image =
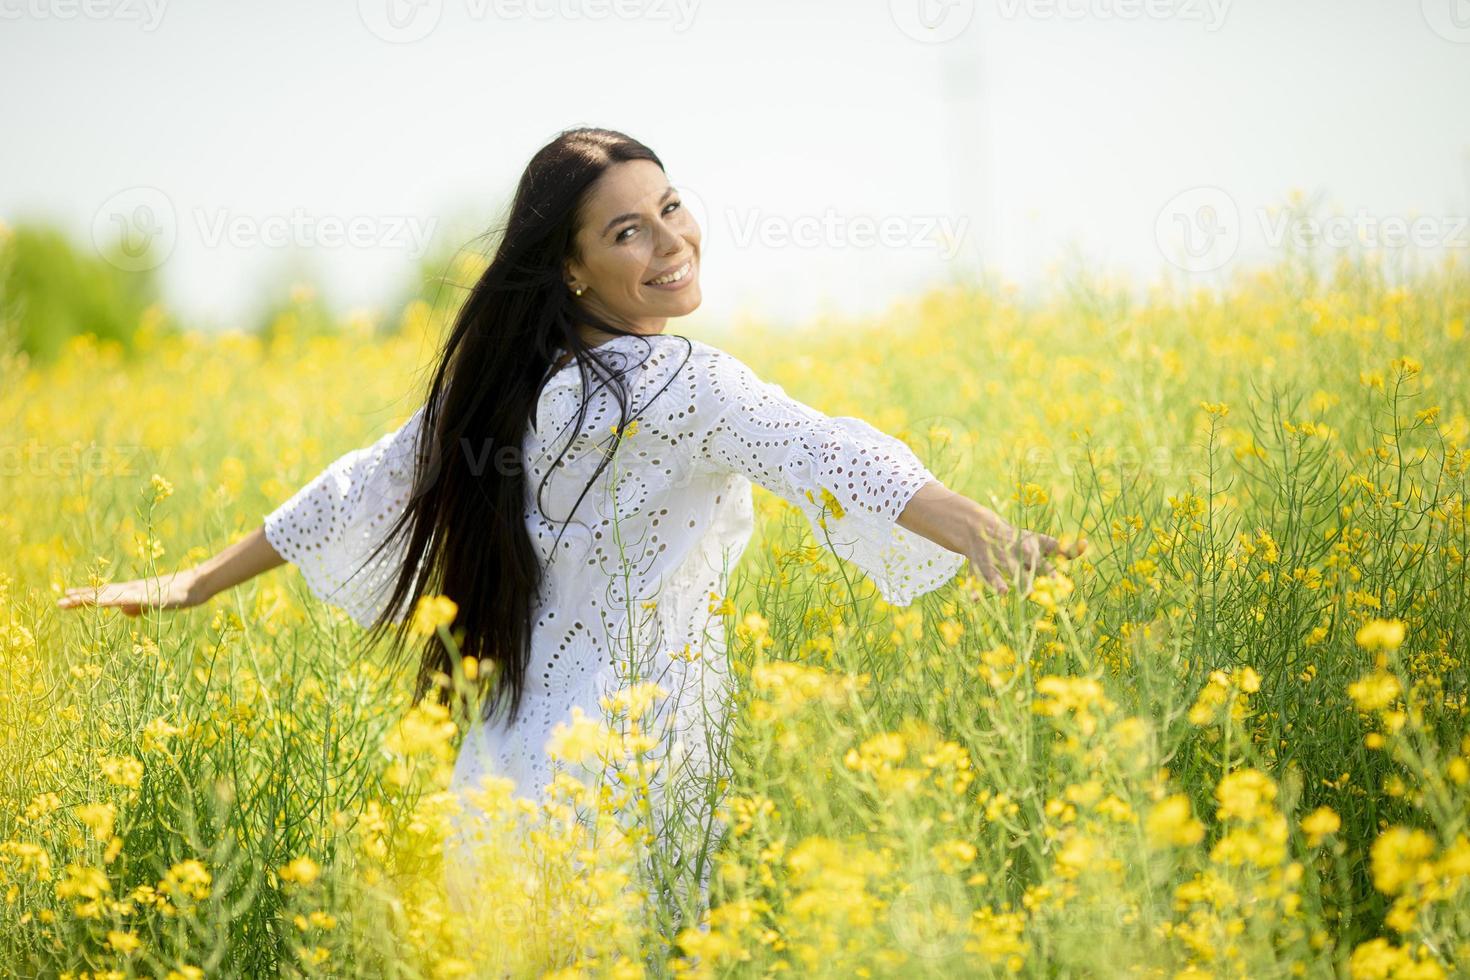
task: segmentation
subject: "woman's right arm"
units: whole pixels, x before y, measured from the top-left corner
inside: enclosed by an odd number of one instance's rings
[[[414,485],[416,456],[424,411],[420,406],[405,423],[368,446],[345,453],[263,518],[261,527],[198,566],[168,575],[102,586],[71,588],[57,603],[61,609],[93,604],[117,606],[134,616],[144,607],[170,609],[200,605],[214,595],[282,563],[295,563],[316,597],[344,608],[359,625],[367,626],[383,607],[405,556],[402,540],[387,548],[385,554],[372,558],[388,528],[408,504]],[[437,452],[430,463],[437,466]]]
[[[251,533],[200,564],[168,575],[97,586],[69,588],[57,602],[59,608],[68,609],[91,605],[119,607],[129,616],[139,615],[143,608],[175,609],[201,605],[216,594],[286,562],[266,538],[263,527],[258,527]]]

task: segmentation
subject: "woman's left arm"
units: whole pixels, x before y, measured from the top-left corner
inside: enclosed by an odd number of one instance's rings
[[[1008,581],[1016,581],[1023,595],[1029,591],[1035,577],[1050,575],[1054,570],[1046,558],[1052,554],[1074,559],[1085,550],[1086,542],[1080,539],[1064,546],[1053,536],[1014,527],[992,510],[936,481],[927,482],[912,496],[897,518],[898,524],[952,551],[965,555],[980,576],[1001,594],[1008,592]]]

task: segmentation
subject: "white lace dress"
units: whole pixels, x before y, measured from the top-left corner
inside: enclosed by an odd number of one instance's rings
[[[901,606],[952,579],[966,559],[896,524],[896,518],[921,486],[937,479],[903,442],[854,417],[828,417],[760,378],[738,358],[699,341],[668,333],[612,339],[593,353],[624,376],[637,429],[614,448],[619,406],[605,382],[594,376],[584,427],[571,433],[584,392],[580,369],[574,361],[552,374],[538,398],[534,427],[525,433],[525,522],[545,569],[521,714],[512,727],[495,718],[466,734],[453,779],[460,793],[490,774],[514,778],[518,794],[537,800],[554,772],[544,748],[551,731],[577,706],[599,718],[601,697],[634,681],[655,681],[668,692],[644,727],[662,738],[662,772],[706,776],[719,761],[728,678],[723,616],[711,613],[711,592],[723,597],[731,571],[753,533],[752,480],[805,512],[817,541],[865,572],[888,603]],[[266,537],[278,553],[298,567],[313,592],[366,626],[383,606],[401,556],[357,570],[407,500],[422,407],[406,423],[368,447],[345,454],[263,520]],[[612,457],[552,552],[554,540],[603,455]],[[572,446],[537,500],[537,488],[570,438]],[[841,518],[823,505],[824,488],[841,505]]]

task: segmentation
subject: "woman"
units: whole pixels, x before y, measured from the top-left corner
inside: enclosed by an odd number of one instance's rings
[[[424,404],[401,428],[339,459],[265,518],[261,529],[200,565],[170,577],[66,591],[60,607],[184,608],[286,561],[296,564],[317,596],[344,607],[372,641],[396,621],[395,649],[406,643],[408,612],[421,596],[443,594],[456,602],[460,654],[482,660],[496,680],[482,720],[466,735],[455,772],[456,789],[471,790],[488,774],[512,777],[520,794],[538,799],[552,773],[544,742],[575,707],[596,718],[601,695],[645,680],[666,690],[649,719],[671,757],[664,771],[710,772],[725,685],[723,619],[708,608],[753,531],[752,480],[798,506],[825,547],[864,570],[887,601],[900,606],[950,580],[965,560],[999,593],[1051,571],[1046,556],[1080,554],[1049,536],[1012,528],[994,512],[944,487],[904,444],[856,418],[833,418],[797,401],[718,348],[665,331],[668,321],[700,306],[700,232],[651,149],[620,133],[598,128],[566,130],[534,156],[519,182],[499,250],[468,296],[444,346]],[[421,653],[418,692],[454,668],[451,651],[435,635]]]

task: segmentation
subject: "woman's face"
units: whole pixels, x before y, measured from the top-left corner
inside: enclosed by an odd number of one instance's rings
[[[699,279],[700,229],[659,166],[648,160],[635,160],[613,164],[592,187],[582,224],[575,236],[578,258],[566,263],[566,280],[573,292],[584,286],[579,302],[606,318],[631,322],[644,332],[662,332],[667,319],[688,314],[699,306],[701,299]]]

